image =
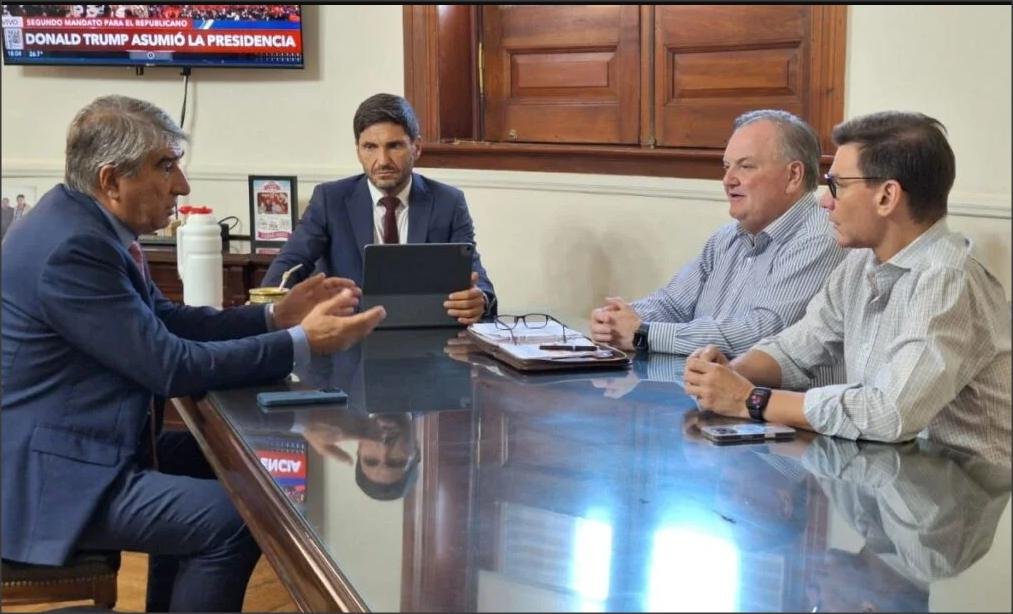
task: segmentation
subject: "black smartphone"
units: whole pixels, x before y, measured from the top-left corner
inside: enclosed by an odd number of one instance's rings
[[[717,444],[760,442],[774,440],[789,440],[794,438],[796,432],[794,428],[788,426],[777,424],[743,423],[745,424],[714,425],[701,426],[702,435]]]
[[[347,402],[348,396],[344,391],[338,388],[330,388],[318,390],[293,390],[269,392],[262,392],[257,394],[257,401],[260,406],[269,408],[274,407],[286,407],[306,405],[331,404],[338,404]]]

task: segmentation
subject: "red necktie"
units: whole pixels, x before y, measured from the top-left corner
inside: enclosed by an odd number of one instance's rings
[[[383,230],[382,237],[384,243],[388,244],[392,243],[396,244],[400,242],[399,239],[396,210],[400,203],[398,197],[388,196],[384,196],[379,201],[379,205],[383,206],[386,210],[383,219]]]
[[[146,283],[148,281],[148,277],[143,254],[139,242],[135,240],[128,247],[128,251],[142,275],[142,276]]]

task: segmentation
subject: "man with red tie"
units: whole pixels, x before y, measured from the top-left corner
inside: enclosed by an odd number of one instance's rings
[[[424,243],[475,242],[473,225],[463,193],[458,189],[414,173],[413,168],[422,151],[419,127],[412,107],[403,97],[378,93],[361,103],[353,119],[357,155],[365,174],[318,185],[299,224],[270,267],[263,281],[264,286],[278,285],[283,273],[299,264],[304,265],[292,275],[296,280],[310,274],[319,258],[328,274],[350,279],[361,286],[363,281],[363,248],[369,243]],[[444,304],[448,314],[462,324],[471,324],[483,317],[496,315],[496,296],[476,249],[472,263],[472,286],[450,294]]]

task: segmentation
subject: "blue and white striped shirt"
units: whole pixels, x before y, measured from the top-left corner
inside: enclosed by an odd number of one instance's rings
[[[651,351],[684,354],[711,343],[730,357],[742,354],[763,338],[777,333],[801,318],[809,301],[844,255],[834,237],[825,211],[819,207],[814,193],[805,195],[782,215],[755,236],[748,233],[735,222],[724,225],[708,238],[701,254],[682,268],[665,287],[631,304],[643,321],[650,323],[648,342]]]

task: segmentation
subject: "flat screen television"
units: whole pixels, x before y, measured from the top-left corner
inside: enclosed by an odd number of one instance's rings
[[[299,68],[304,66],[301,7],[297,4],[4,4],[2,18],[4,63],[15,65],[68,65]]]

